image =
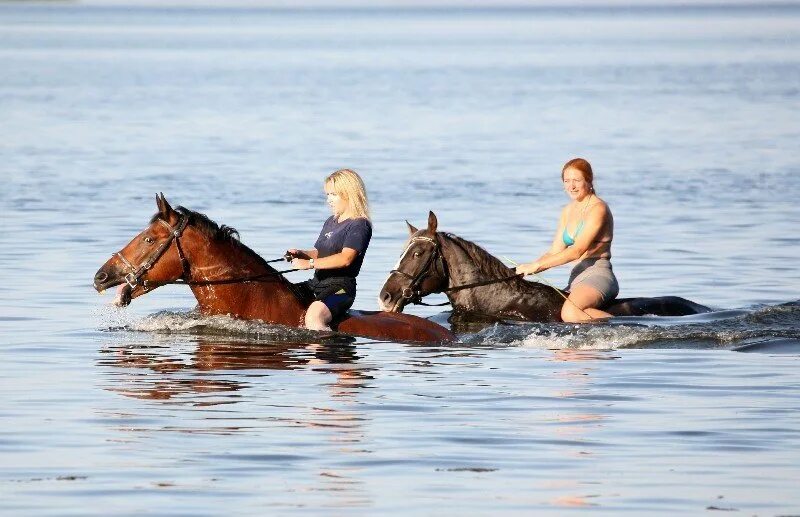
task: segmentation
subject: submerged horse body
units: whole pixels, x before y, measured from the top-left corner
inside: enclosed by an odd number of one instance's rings
[[[218,225],[201,214],[183,208],[173,209],[162,195],[157,197],[158,212],[152,219],[149,226],[103,265],[94,276],[94,287],[99,291],[126,283],[121,296],[124,305],[162,285],[182,282],[189,285],[198,303],[199,310],[206,315],[223,315],[297,327],[302,325],[305,312],[312,300],[308,292],[289,281],[256,253],[240,242],[234,229]],[[347,334],[375,339],[422,342],[442,342],[456,339],[450,331],[435,323],[415,316],[373,311],[351,311],[336,324],[336,330]]]
[[[437,231],[438,221],[434,213],[430,211],[427,229],[419,230],[408,223],[410,236],[409,241],[395,269],[390,274],[379,294],[380,307],[385,311],[401,312],[408,303],[415,303],[428,294],[443,292],[447,295],[455,315],[463,317],[509,319],[537,322],[561,322],[561,309],[567,293],[545,284],[525,280],[479,246],[455,235]],[[708,308],[677,296],[615,299],[603,309],[615,316],[636,316],[648,314],[664,316],[678,316],[709,312]]]

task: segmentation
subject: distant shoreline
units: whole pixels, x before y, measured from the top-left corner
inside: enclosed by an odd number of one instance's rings
[[[500,2],[460,0],[412,0],[408,1],[388,0],[369,2],[362,0],[341,0],[335,4],[321,0],[235,0],[222,4],[204,0],[0,0],[0,5],[33,6],[39,5],[46,6],[61,5],[134,9],[173,9],[177,8],[211,10],[245,9],[287,11],[340,11],[369,12],[373,11],[422,12],[456,11],[471,12],[547,12],[551,11],[618,12],[703,11],[750,11],[770,9],[791,9],[800,7],[800,0],[758,2],[751,0],[651,0],[638,1],[630,0],[554,0],[538,2],[521,0]]]

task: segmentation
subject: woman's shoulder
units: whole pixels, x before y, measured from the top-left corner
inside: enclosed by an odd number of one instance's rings
[[[368,228],[370,231],[372,228],[372,223],[368,218],[364,217],[357,217],[353,218],[350,218],[343,222],[349,226],[347,227],[356,228]]]
[[[336,217],[332,215],[325,220],[323,224],[323,229],[328,229],[335,226],[337,224]]]
[[[610,213],[610,208],[607,202],[601,198],[595,195],[594,198],[588,208],[588,212],[594,212],[600,214]]]
[[[348,221],[350,221],[355,224],[362,224],[371,225],[371,221],[366,217],[353,217],[348,219]]]

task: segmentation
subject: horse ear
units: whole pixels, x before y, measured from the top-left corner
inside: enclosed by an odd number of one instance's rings
[[[419,231],[418,229],[411,224],[406,220],[405,222],[406,222],[409,232],[410,235],[412,235]]]
[[[173,211],[172,207],[168,203],[163,193],[159,193],[156,197],[157,203],[159,210],[160,215],[164,220],[169,221],[170,215]]]
[[[429,211],[428,223],[428,227],[427,229],[430,233],[435,234],[437,230],[438,222],[436,215],[431,211]]]

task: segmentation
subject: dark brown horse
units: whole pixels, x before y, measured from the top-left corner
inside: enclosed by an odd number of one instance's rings
[[[445,292],[457,319],[508,319],[541,322],[560,322],[560,314],[566,292],[541,283],[526,281],[503,263],[475,244],[452,234],[437,231],[438,222],[434,213],[430,211],[427,229],[419,230],[408,223],[410,239],[395,269],[391,272],[380,293],[379,298],[382,310],[400,312],[409,302],[419,303],[422,297],[432,293]],[[708,312],[709,308],[676,296],[618,299],[603,309],[616,316],[633,316],[649,314],[665,316],[677,316]]]
[[[299,286],[290,282],[256,253],[239,242],[237,232],[231,228],[218,225],[203,215],[181,207],[174,210],[162,195],[157,197],[158,212],[151,220],[149,226],[103,265],[94,276],[94,287],[99,291],[125,283],[121,303],[126,306],[131,300],[165,284],[182,282],[189,285],[198,302],[199,310],[206,315],[223,315],[297,327],[302,325],[305,311],[312,300],[308,292]],[[438,324],[415,316],[371,311],[352,311],[333,325],[341,333],[381,340],[423,342],[441,342],[454,340],[453,333]]]

